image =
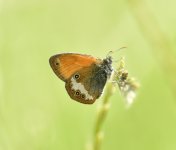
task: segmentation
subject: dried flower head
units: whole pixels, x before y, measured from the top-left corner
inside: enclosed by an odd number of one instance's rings
[[[117,83],[120,90],[125,99],[125,101],[127,105],[127,106],[131,106],[132,102],[133,103],[136,96],[136,91],[139,87],[139,83],[133,78],[128,76],[128,71],[124,69],[125,65],[124,58],[121,58],[119,65],[117,68],[117,70],[115,72],[115,82]]]

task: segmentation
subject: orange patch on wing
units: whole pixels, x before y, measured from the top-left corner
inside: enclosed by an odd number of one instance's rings
[[[98,63],[99,61],[99,59],[97,59],[88,55],[75,54],[71,53],[66,53],[64,54],[59,54],[51,57],[52,61],[51,59],[50,61],[51,66],[58,77],[65,81],[66,80],[73,74],[79,70],[85,67],[88,67],[92,65],[92,63]],[[54,63],[51,63],[51,62],[55,62],[57,61],[59,65],[58,64],[57,69]]]

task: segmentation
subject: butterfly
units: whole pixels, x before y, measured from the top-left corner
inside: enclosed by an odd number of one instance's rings
[[[69,96],[74,100],[81,103],[86,104],[93,104],[101,95],[103,91],[105,85],[107,81],[110,77],[112,73],[113,70],[112,65],[112,57],[108,56],[104,59],[95,58],[95,57],[88,55],[84,54],[72,53],[62,53],[50,57],[49,62],[51,67],[54,72],[59,78],[65,82],[65,87]]]

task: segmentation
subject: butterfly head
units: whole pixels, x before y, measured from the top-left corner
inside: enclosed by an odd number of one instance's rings
[[[108,65],[110,64],[111,66],[112,62],[112,56],[108,56],[104,59],[103,60],[103,64]]]

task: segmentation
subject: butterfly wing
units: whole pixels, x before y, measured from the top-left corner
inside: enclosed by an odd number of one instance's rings
[[[105,84],[107,80],[107,74],[104,69],[102,69],[99,65],[95,64],[92,64],[92,65],[88,67],[84,67],[84,69],[78,70],[68,79],[65,86],[68,93],[71,98],[79,102],[86,104],[90,104],[94,103],[97,98],[99,98],[103,91]]]
[[[91,56],[87,55],[78,54],[72,53],[62,53],[64,54],[60,54],[52,56],[49,61],[51,67],[57,76],[66,83],[65,86],[68,93],[71,98],[79,102],[86,104],[90,104],[94,103],[97,98],[99,98],[102,93],[108,77],[110,76],[112,70],[111,69],[109,70],[110,66],[111,68],[111,63],[104,61],[100,59],[97,59]]]
[[[58,54],[51,57],[50,58],[49,60],[51,68],[52,68],[55,73],[61,80],[66,81],[68,80],[73,73],[77,71],[82,69],[83,68],[91,66],[93,63],[97,63],[99,59],[97,59],[91,56],[87,55],[72,53],[61,53],[63,54]]]

